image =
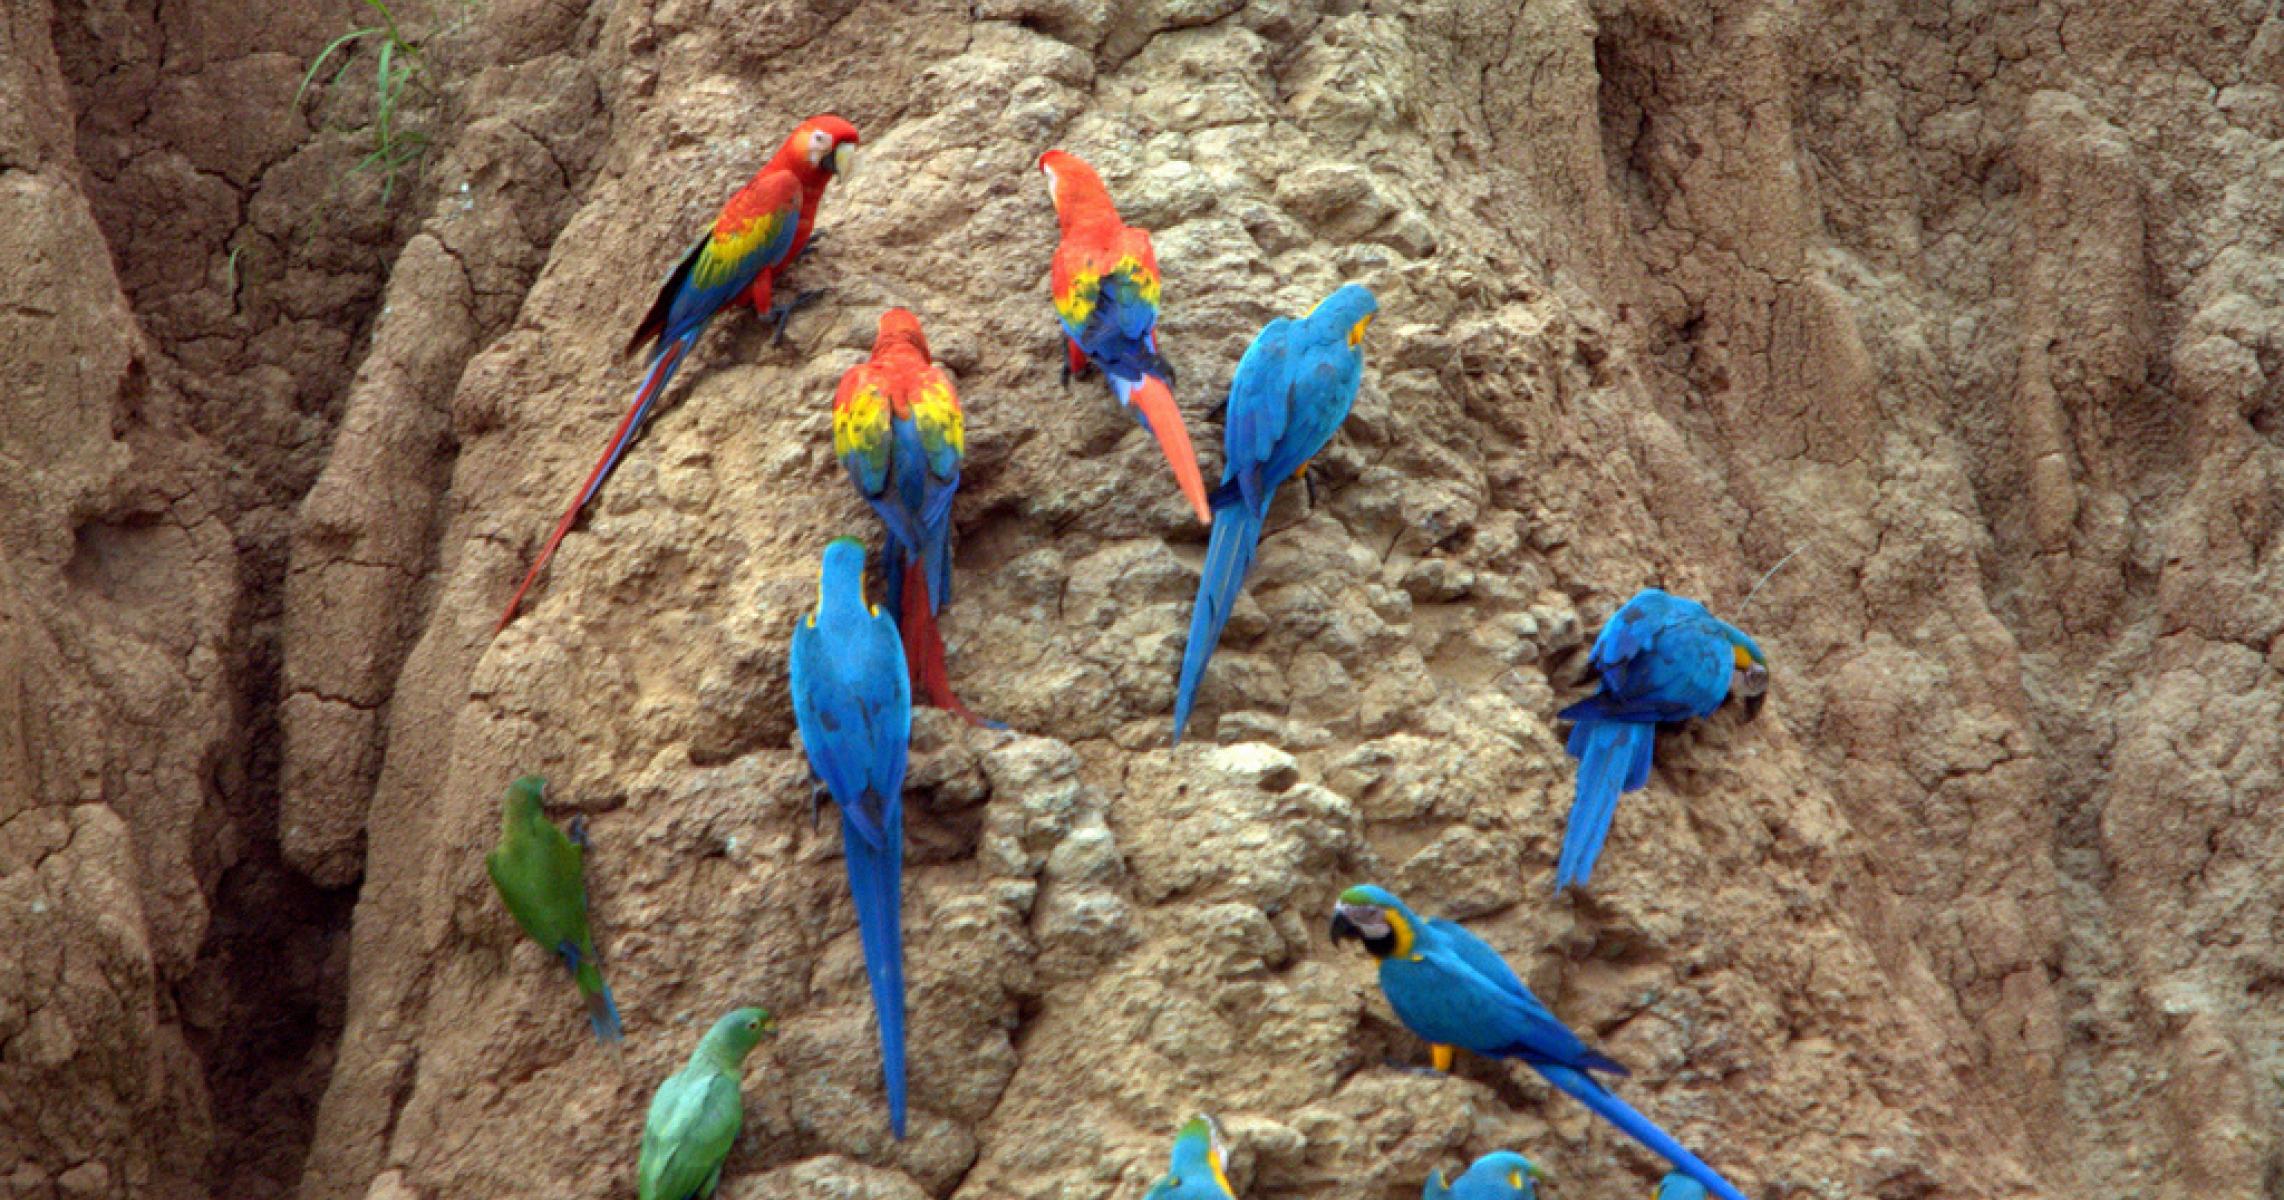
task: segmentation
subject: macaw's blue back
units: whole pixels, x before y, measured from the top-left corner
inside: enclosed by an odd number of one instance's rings
[[[865,603],[863,592],[864,549],[851,538],[828,545],[824,558],[818,608],[795,629],[790,666],[790,688],[797,723],[809,763],[840,809],[846,865],[878,1025],[891,1126],[900,1139],[906,1130],[905,1012],[900,930],[901,790],[908,759],[911,707],[908,672],[896,626],[887,615]]]

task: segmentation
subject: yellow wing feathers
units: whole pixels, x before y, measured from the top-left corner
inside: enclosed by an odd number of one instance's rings
[[[890,434],[890,403],[886,394],[874,383],[867,381],[854,388],[835,408],[833,423],[835,457],[844,458],[852,454],[862,454],[869,458],[886,453]]]
[[[949,383],[939,374],[932,372],[918,390],[912,402],[913,416],[929,449],[933,450],[936,444],[948,445],[955,455],[964,456],[964,415]]]

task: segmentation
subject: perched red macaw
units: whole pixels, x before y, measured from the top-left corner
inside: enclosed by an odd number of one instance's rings
[[[1101,369],[1118,399],[1159,442],[1181,490],[1204,525],[1213,520],[1195,453],[1171,390],[1174,372],[1159,354],[1155,332],[1162,282],[1148,232],[1124,225],[1100,177],[1087,163],[1065,152],[1051,149],[1039,159],[1061,227],[1061,241],[1052,261],[1052,295],[1067,345],[1066,379],[1093,366]]]
[[[918,319],[904,308],[891,308],[881,316],[870,360],[851,368],[841,380],[833,400],[834,452],[857,488],[887,528],[886,564],[888,608],[897,620],[914,689],[931,703],[980,726],[987,723],[966,708],[951,689],[935,613],[949,600],[951,585],[951,507],[965,453],[963,412],[951,382],[934,364]]]
[[[669,274],[624,351],[629,357],[655,338],[656,346],[639,390],[603,454],[548,539],[495,627],[504,628],[570,528],[616,467],[686,355],[715,314],[742,301],[775,322],[779,337],[790,314],[814,295],[773,303],[775,275],[804,251],[812,234],[818,204],[830,180],[850,167],[860,135],[847,121],[829,114],[813,117],[796,128],[769,162],[725,203],[710,231],[698,238]]]

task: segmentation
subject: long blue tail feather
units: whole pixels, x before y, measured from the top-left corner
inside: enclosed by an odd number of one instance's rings
[[[619,1041],[623,1035],[623,1027],[608,984],[605,980],[599,991],[585,997],[594,1035],[599,1042],[608,1044]]]
[[[883,1074],[892,1130],[900,1140],[906,1132],[906,1080],[905,997],[900,922],[902,832],[900,811],[887,824],[886,837],[880,845],[871,844],[849,820],[844,809],[843,837],[849,882],[857,914],[882,1054]]]
[[[1566,748],[1579,759],[1574,803],[1568,815],[1555,881],[1556,890],[1573,885],[1585,887],[1608,833],[1621,793],[1644,784],[1654,749],[1655,725],[1645,723],[1584,719],[1573,727]]]
[[[576,945],[565,939],[556,948],[556,952],[581,992],[587,1007],[593,1032],[599,1043],[619,1042],[624,1032],[607,982],[600,973],[599,963],[587,964]],[[594,980],[594,990],[590,991],[585,976],[591,972]]]
[[[1555,1087],[1577,1099],[1646,1148],[1667,1160],[1683,1174],[1695,1180],[1724,1200],[1747,1200],[1745,1195],[1662,1129],[1583,1073],[1565,1067],[1533,1065]]]
[[[1234,604],[1257,548],[1269,496],[1264,495],[1262,511],[1256,511],[1240,499],[1215,504],[1215,517],[1181,668],[1174,717],[1173,744],[1180,744],[1202,677],[1233,610]]]

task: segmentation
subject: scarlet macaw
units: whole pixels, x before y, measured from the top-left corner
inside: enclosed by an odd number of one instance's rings
[[[1067,347],[1066,378],[1092,365],[1100,368],[1117,398],[1158,441],[1181,489],[1203,524],[1212,521],[1195,452],[1171,390],[1174,372],[1159,354],[1155,330],[1163,285],[1148,232],[1124,224],[1099,176],[1087,163],[1063,151],[1050,149],[1039,160],[1061,228],[1061,240],[1052,261],[1052,295]]]
[[[808,297],[777,304],[772,301],[775,275],[803,251],[810,240],[818,205],[830,179],[849,170],[859,138],[856,128],[835,115],[819,115],[798,126],[761,170],[725,203],[710,231],[696,240],[668,276],[627,345],[628,356],[656,338],[656,347],[634,400],[594,468],[549,537],[501,616],[496,632],[512,620],[521,601],[581,513],[615,469],[684,358],[716,313],[741,301],[773,320],[781,337],[784,323]]]
[[[834,397],[834,451],[855,486],[880,517],[887,531],[886,562],[888,609],[897,620],[915,691],[973,724],[986,724],[963,705],[951,689],[935,615],[951,597],[951,509],[965,452],[964,415],[951,381],[934,364],[918,319],[904,308],[892,308],[881,316],[871,357],[844,374]]]

